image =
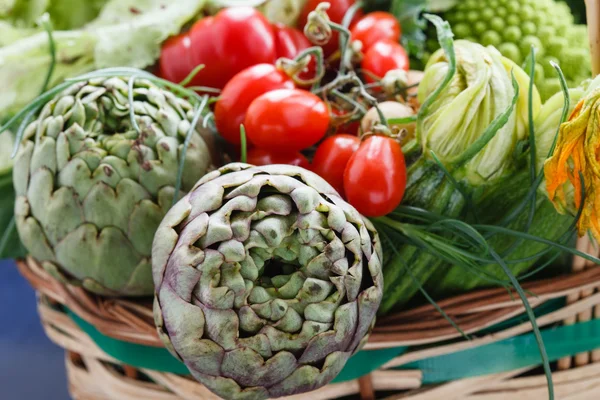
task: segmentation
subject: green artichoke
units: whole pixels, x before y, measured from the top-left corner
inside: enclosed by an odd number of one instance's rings
[[[169,350],[186,364],[193,376],[215,393],[227,399],[260,399],[283,396],[313,390],[326,384],[338,374],[349,357],[366,341],[382,297],[381,250],[378,235],[371,223],[340,198],[336,191],[320,177],[299,167],[280,165],[257,167],[236,163],[206,175],[188,194],[169,211],[157,231],[153,246],[153,271],[156,288],[155,305],[155,320],[160,336]]]
[[[183,146],[194,112],[191,104],[145,79],[135,79],[133,86],[133,111],[138,130],[131,123],[128,78],[98,78],[76,83],[64,90],[45,105],[36,120],[27,127],[14,166],[13,179],[16,193],[15,214],[18,231],[24,245],[33,257],[57,278],[73,283],[99,294],[135,296],[152,294],[151,249],[155,230],[173,202],[177,177]],[[207,172],[212,161],[206,143],[197,130],[192,136],[186,153],[181,183],[183,191],[191,189],[195,182]]]

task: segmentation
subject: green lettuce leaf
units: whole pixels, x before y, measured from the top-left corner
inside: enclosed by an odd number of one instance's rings
[[[162,42],[168,37],[179,32],[182,26],[193,18],[203,7],[205,0],[180,0],[168,3],[163,0],[109,0],[96,20],[79,30],[57,31],[53,34],[57,50],[57,63],[49,86],[56,85],[66,78],[100,68],[123,66],[142,68],[152,65],[159,56]],[[13,41],[8,45],[0,49],[0,84],[3,89],[0,98],[0,117],[4,119],[17,111],[27,104],[39,94],[51,61],[47,33],[37,31],[34,35]],[[12,28],[11,34],[18,39],[18,31]]]
[[[33,27],[38,18],[47,10],[50,0],[0,0],[0,18],[10,23],[16,27],[25,28]]]
[[[302,10],[307,1],[308,0],[270,0],[263,2],[257,9],[262,13],[272,22],[279,22],[291,26],[295,26]]]
[[[51,0],[47,11],[50,15],[54,28],[58,30],[64,30],[77,29],[82,27],[97,17],[102,9],[109,0]]]
[[[31,28],[35,27],[37,21],[45,12],[49,13],[52,23],[56,29],[61,30],[77,29],[82,27],[87,23],[95,19],[102,8],[109,0],[0,0],[0,19],[18,28]]]
[[[0,98],[0,115],[5,119],[19,110],[40,94],[51,60],[48,48],[48,36],[44,31],[18,41],[10,45],[0,49],[0,85],[3,89]],[[54,33],[57,49],[57,64],[50,83],[51,86],[58,84],[66,78],[94,69],[93,53],[95,46],[95,39],[89,32],[67,31]]]
[[[153,64],[159,57],[162,42],[170,36],[179,33],[182,26],[198,14],[205,4],[205,0],[181,0],[170,2],[163,0],[111,0],[103,9],[99,17],[87,26],[86,30],[93,34],[96,40],[96,45],[94,51],[95,68],[123,66],[143,68]]]
[[[40,29],[36,28],[17,28],[9,22],[3,21],[5,20],[0,20],[0,48],[7,46],[17,41],[25,38],[31,36],[40,31]]]

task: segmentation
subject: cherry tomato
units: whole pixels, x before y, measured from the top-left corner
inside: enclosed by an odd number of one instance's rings
[[[295,87],[294,83],[288,76],[281,72],[272,64],[258,64],[244,70],[235,75],[224,87],[215,106],[215,120],[217,129],[222,136],[229,142],[233,144],[240,144],[240,124],[244,123],[247,109],[256,98],[265,93],[272,90],[285,88],[290,89]]]
[[[373,135],[362,142],[359,148],[350,159],[344,173],[344,188],[347,200],[363,215],[371,217],[383,216],[393,211],[400,203],[404,195],[407,177],[405,160],[400,144],[395,140],[386,136]]]
[[[247,67],[260,63],[274,63],[276,58],[275,51],[275,41],[273,31],[267,19],[260,13],[252,7],[231,7],[221,11],[212,18],[205,18],[195,23],[187,34],[177,36],[168,42],[168,50],[163,49],[160,59],[160,69],[165,79],[175,82],[180,82],[198,65],[202,64],[206,66],[192,80],[191,85],[198,85],[221,88],[237,73]]]
[[[247,163],[258,166],[277,164],[285,164],[299,166],[306,169],[310,169],[310,164],[306,157],[299,152],[289,152],[273,151],[257,148],[251,148],[247,154]]]
[[[362,51],[366,52],[372,45],[381,40],[389,40],[397,42],[400,38],[401,30],[400,25],[396,18],[390,13],[380,11],[376,11],[366,15],[357,22],[353,27],[351,31],[351,36],[353,40],[357,40],[362,42]]]
[[[191,58],[193,51],[197,51],[198,45],[192,50],[192,42],[187,32],[169,38],[163,43],[159,61],[159,76],[167,80],[178,83],[184,80],[195,67]],[[214,17],[208,17],[202,19],[195,24],[196,29],[201,30],[209,30],[213,22]],[[207,45],[203,41],[200,45]]]
[[[360,139],[356,136],[345,134],[337,134],[326,139],[319,145],[314,155],[312,165],[312,170],[326,180],[343,196],[344,192],[343,181],[344,183],[344,171],[349,160],[354,153],[360,146]]]
[[[405,50],[398,42],[387,40],[377,42],[367,50],[361,63],[361,67],[363,71],[367,71],[379,78],[383,78],[388,71],[396,69],[403,69],[408,71],[409,67],[409,61],[408,56]],[[364,77],[366,82],[370,83],[375,80],[365,73]]]
[[[276,54],[278,58],[284,57],[289,59],[293,59],[303,51],[311,47],[311,44],[304,34],[300,30],[278,23],[273,24],[276,47]],[[301,79],[308,80],[315,76],[316,66],[316,59],[312,57],[305,71],[298,75]]]
[[[357,0],[328,0],[330,7],[327,11],[330,20],[338,24],[342,22],[344,16],[348,10]],[[307,22],[309,13],[315,9],[323,0],[308,0],[301,12],[298,21],[298,29],[303,30]],[[337,31],[333,31],[331,39],[323,46],[324,55],[327,57],[339,49],[339,35]],[[361,10],[358,10],[355,14],[350,25],[352,27],[354,23],[360,19],[363,14]]]
[[[354,121],[347,122],[340,125],[335,128],[335,133],[340,134],[345,133],[353,135],[358,135],[361,124],[361,120],[356,120]],[[337,116],[342,116],[347,112],[334,108],[330,111]]]
[[[329,123],[329,114],[326,104],[318,97],[310,92],[298,89],[280,89],[265,93],[254,100],[248,108],[244,124],[249,141],[258,147],[275,151],[298,151],[316,144],[326,133]]]
[[[277,58],[284,57],[292,59],[298,55],[301,51],[311,47],[311,44],[304,34],[299,30],[280,23],[276,23],[272,25],[275,39],[276,51]]]

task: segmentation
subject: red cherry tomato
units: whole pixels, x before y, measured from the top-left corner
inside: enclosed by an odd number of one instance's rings
[[[330,20],[338,24],[342,22],[344,16],[348,10],[357,0],[328,0],[330,7],[327,11]],[[323,0],[308,0],[303,9],[299,17],[297,26],[301,30],[303,30],[307,22],[309,13],[315,9]],[[325,57],[329,56],[339,49],[339,35],[337,31],[333,31],[332,36],[329,42],[322,46]],[[361,10],[358,10],[355,14],[350,25],[352,27],[360,18],[363,14]]]
[[[400,25],[396,18],[390,13],[380,11],[376,11],[366,15],[355,24],[351,30],[351,36],[353,40],[357,40],[362,42],[362,51],[366,52],[372,45],[381,40],[389,40],[397,42],[400,38],[401,30]]]
[[[379,78],[383,78],[388,71],[396,69],[400,69],[409,70],[409,61],[408,56],[405,50],[399,43],[388,40],[378,41],[367,50],[361,63],[361,67],[363,71],[367,71]],[[370,83],[375,80],[365,73],[364,77],[366,82]]]
[[[298,152],[288,152],[273,151],[257,148],[251,148],[247,154],[247,163],[258,166],[277,164],[285,164],[299,166],[306,169],[310,169],[310,164],[305,156]]]
[[[344,183],[344,171],[349,160],[354,153],[360,147],[360,139],[356,136],[345,134],[337,134],[326,139],[319,145],[314,155],[312,165],[312,170],[326,180],[343,196],[344,192],[343,181]]]
[[[405,160],[400,144],[395,140],[388,137],[374,135],[363,141],[359,148],[350,159],[344,173],[344,188],[347,200],[363,215],[371,217],[383,216],[393,211],[400,203],[404,195],[407,177]]]
[[[298,151],[314,145],[325,135],[329,124],[329,114],[326,104],[318,97],[310,92],[298,89],[281,89],[268,92],[255,99],[248,108],[244,124],[249,141],[258,147],[275,151]]]
[[[309,41],[300,30],[290,27],[280,23],[276,23],[272,25],[275,39],[276,51],[277,58],[284,57],[292,59],[298,55],[301,51],[311,47],[311,43]]]
[[[193,51],[198,51],[197,44],[192,50],[192,42],[187,32],[171,37],[166,40],[162,46],[159,62],[159,76],[172,82],[178,83],[184,80],[195,67],[191,58]],[[214,17],[208,17],[202,19],[195,24],[196,29],[208,31],[213,22]],[[199,45],[206,45],[207,43],[203,42]]]
[[[290,89],[295,87],[294,83],[288,76],[281,72],[272,64],[258,64],[244,70],[235,75],[224,87],[215,106],[215,121],[218,132],[229,142],[233,144],[240,144],[240,124],[244,123],[247,109],[254,100],[261,95],[272,90],[285,88]]]
[[[304,34],[297,29],[278,23],[272,25],[275,37],[277,59],[283,57],[290,59],[293,59],[303,51],[311,47],[311,44]],[[316,66],[316,59],[312,57],[305,71],[298,75],[301,79],[308,80],[315,76]]]
[[[233,7],[222,10],[212,18],[205,18],[194,24],[187,34],[177,36],[169,42],[168,50],[162,49],[160,60],[160,69],[165,79],[175,82],[180,82],[198,65],[203,64],[206,66],[192,80],[191,85],[198,85],[221,88],[237,73],[247,67],[260,63],[274,63],[276,57],[275,52],[275,42],[272,28],[266,18],[252,7]]]
[[[335,128],[335,133],[340,134],[345,133],[353,135],[358,135],[361,121],[358,120],[347,122],[340,125]],[[332,107],[332,113],[338,116],[343,116],[346,112]]]

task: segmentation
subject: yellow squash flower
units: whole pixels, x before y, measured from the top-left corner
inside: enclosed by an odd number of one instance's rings
[[[583,236],[589,229],[596,239],[600,239],[600,124],[600,90],[596,90],[577,104],[568,121],[561,126],[555,149],[552,156],[546,161],[544,168],[547,189],[549,197],[559,211],[571,208],[567,200],[569,188],[568,184],[572,185],[574,206],[578,209],[581,205],[582,197],[582,176],[585,189],[585,196],[581,217],[578,222],[579,235]]]

